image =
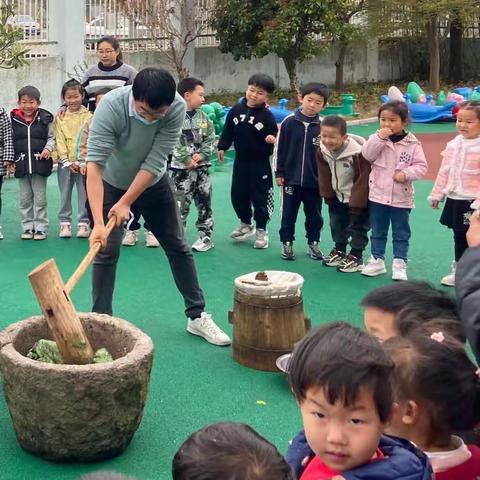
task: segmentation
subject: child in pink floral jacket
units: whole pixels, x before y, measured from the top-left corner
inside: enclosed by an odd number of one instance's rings
[[[446,149],[442,152],[443,160],[432,191],[428,199],[433,209],[438,209],[440,203],[446,198],[445,205],[440,218],[440,223],[453,230],[455,260],[452,264],[452,269],[450,273],[441,279],[441,284],[449,286],[455,286],[455,277],[456,263],[468,247],[466,237],[468,226],[468,217],[473,209],[480,209],[480,101],[470,101],[460,104],[456,124],[459,135],[447,144]]]
[[[393,249],[392,280],[407,280],[407,270],[408,250],[411,233],[409,222],[409,216],[414,204],[414,191],[412,182],[424,176],[427,170],[427,162],[421,144],[413,134],[405,131],[408,121],[408,107],[404,101],[391,101],[381,106],[378,115],[381,128],[369,138],[362,148],[362,156],[372,164],[369,180],[369,200],[371,231],[371,248],[372,256],[361,273],[367,276],[375,276],[386,273],[386,269],[384,260],[389,227],[392,226]]]

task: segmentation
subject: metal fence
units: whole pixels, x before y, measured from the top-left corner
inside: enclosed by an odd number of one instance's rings
[[[6,21],[11,25],[16,27],[22,31],[23,35],[23,39],[21,42],[28,50],[26,57],[43,57],[51,54],[51,48],[54,42],[49,42],[49,24],[48,20],[49,14],[49,4],[48,0],[7,0],[9,4],[13,7],[14,14]]]

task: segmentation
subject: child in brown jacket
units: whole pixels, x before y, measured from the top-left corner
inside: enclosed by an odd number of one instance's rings
[[[361,156],[361,145],[364,141],[362,137],[347,135],[347,127],[345,119],[334,115],[323,118],[321,125],[320,142],[317,152],[317,164],[320,195],[328,205],[329,211],[331,234],[335,245],[329,255],[324,258],[324,265],[330,267],[337,267],[338,271],[346,273],[361,271],[363,267],[363,252],[368,243],[369,220],[368,209],[368,200],[370,164]],[[350,254],[346,253],[347,243],[350,243]]]

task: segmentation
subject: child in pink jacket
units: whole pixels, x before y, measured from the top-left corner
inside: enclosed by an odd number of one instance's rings
[[[379,113],[380,130],[370,136],[362,148],[362,156],[372,164],[369,180],[369,197],[371,232],[371,257],[361,274],[368,276],[375,276],[386,273],[386,269],[384,260],[389,227],[392,226],[393,251],[392,280],[407,280],[407,270],[408,250],[411,233],[409,222],[409,216],[414,204],[414,196],[413,181],[423,177],[427,170],[427,163],[421,144],[413,134],[405,131],[408,121],[408,108],[404,101],[392,101],[380,106]]]
[[[443,160],[432,191],[428,199],[433,209],[439,209],[439,203],[446,198],[445,205],[439,222],[453,230],[455,260],[452,264],[452,269],[450,273],[441,279],[441,284],[449,286],[455,286],[455,276],[456,264],[468,247],[466,236],[468,225],[467,218],[473,209],[480,209],[480,101],[470,101],[460,104],[457,116],[456,128],[459,133],[457,137],[448,143],[444,152],[442,152]]]

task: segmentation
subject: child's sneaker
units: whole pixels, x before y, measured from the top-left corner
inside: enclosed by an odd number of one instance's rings
[[[256,230],[254,226],[250,224],[248,224],[241,222],[239,227],[232,231],[230,235],[231,238],[240,241],[242,241],[254,235]]]
[[[346,257],[345,253],[334,248],[331,251],[325,258],[324,256],[323,264],[328,267],[337,267],[344,261]]]
[[[39,241],[44,240],[48,237],[47,236],[46,232],[42,231],[35,231],[33,238],[33,239]]]
[[[0,240],[3,240],[4,238],[2,231],[2,226],[0,226]]]
[[[451,271],[448,275],[444,276],[441,280],[441,284],[447,286],[454,287],[455,285],[456,266],[456,262],[453,262],[451,267]]]
[[[122,241],[122,245],[125,246],[135,246],[138,240],[138,235],[137,231],[127,230]]]
[[[282,246],[281,257],[285,260],[295,260],[295,254],[293,250],[293,247],[292,242],[284,242]]]
[[[60,223],[60,228],[59,237],[62,238],[70,238],[72,237],[71,224],[69,223]]]
[[[264,229],[257,229],[256,232],[256,238],[254,244],[254,248],[257,249],[264,249],[268,248],[269,244],[269,239],[268,232]]]
[[[80,223],[78,226],[78,228],[76,236],[78,238],[87,238],[89,237],[91,232],[90,228],[88,224]]]
[[[371,256],[366,266],[363,268],[362,273],[363,275],[372,277],[387,273],[384,260],[380,258],[376,258]]]
[[[352,273],[362,271],[364,267],[362,260],[357,257],[353,255],[347,255],[337,268],[338,271],[345,273]]]
[[[21,239],[24,240],[30,240],[34,238],[34,235],[32,230],[25,230],[21,235]]]
[[[200,231],[197,239],[192,245],[192,249],[198,252],[204,252],[209,250],[213,248],[215,246],[214,245],[210,237],[205,234],[205,232],[201,231]]]
[[[314,260],[323,260],[323,255],[318,246],[318,241],[308,242],[308,248],[307,253],[310,258]]]
[[[158,248],[160,245],[157,239],[154,234],[150,231],[149,230],[145,230],[145,241],[146,247],[153,248]]]
[[[392,280],[401,281],[406,281],[408,280],[407,273],[407,263],[405,260],[401,259],[394,259],[392,265]]]

